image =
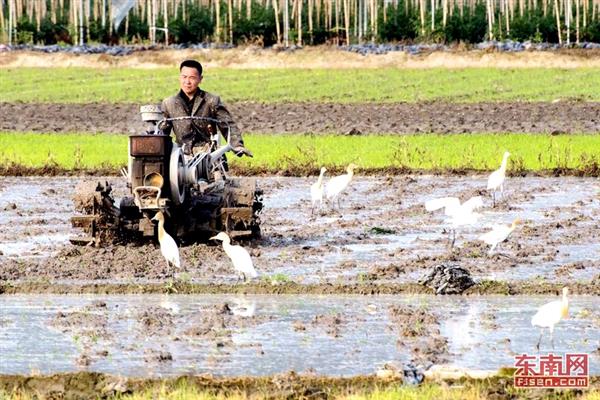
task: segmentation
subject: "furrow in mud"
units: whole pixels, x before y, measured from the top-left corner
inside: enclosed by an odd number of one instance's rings
[[[274,133],[299,133],[380,134],[435,133],[442,134],[492,132],[503,133],[507,132],[552,134],[567,133],[600,133],[600,104],[588,102],[567,102],[545,103],[507,102],[463,104],[441,102],[421,103],[365,104],[311,103],[280,103],[268,104],[243,102],[229,104],[230,111],[243,132]],[[143,132],[145,127],[139,116],[139,104],[54,104],[0,103],[0,115],[4,116],[0,122],[0,131],[26,131],[56,133],[75,132],[131,134]]]

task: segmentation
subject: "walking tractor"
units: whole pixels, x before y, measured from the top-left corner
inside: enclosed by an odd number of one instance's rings
[[[262,208],[262,192],[257,188],[255,178],[235,178],[228,176],[225,154],[233,149],[228,143],[222,146],[217,129],[211,136],[211,143],[200,150],[184,149],[162,132],[161,127],[167,122],[184,119],[203,120],[208,123],[220,123],[214,119],[195,116],[165,119],[158,105],[141,106],[142,119],[148,125],[145,133],[129,136],[128,166],[121,171],[127,182],[129,194],[123,197],[117,207],[112,194],[112,186],[107,182],[82,183],[78,186],[74,197],[75,209],[80,214],[71,218],[72,226],[83,229],[85,236],[70,239],[73,244],[102,246],[108,244],[142,240],[155,236],[155,225],[151,220],[159,210],[166,215],[167,230],[183,241],[202,241],[223,230],[232,238],[249,239],[260,236],[260,225],[259,214]]]

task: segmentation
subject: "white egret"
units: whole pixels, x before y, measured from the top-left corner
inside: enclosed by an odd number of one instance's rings
[[[164,214],[159,210],[152,219],[158,221],[158,238],[161,252],[167,263],[167,274],[170,274],[170,268],[172,264],[177,270],[181,268],[179,251],[176,243],[174,239],[165,231],[164,226]]]
[[[479,196],[474,196],[461,204],[459,199],[455,197],[448,197],[429,200],[425,204],[426,210],[431,212],[443,208],[446,216],[451,217],[448,221],[452,227],[451,231],[452,237],[450,247],[453,248],[455,243],[456,233],[456,229],[461,226],[475,224],[480,216],[481,215],[473,211],[483,206],[483,199]]]
[[[493,203],[493,207],[495,207],[495,192],[499,189],[500,193],[503,193],[503,183],[504,181],[508,158],[510,154],[507,150],[503,156],[500,168],[497,170],[491,173],[488,179],[487,188],[488,191],[491,191]]]
[[[483,241],[487,244],[491,245],[491,247],[488,254],[491,255],[495,249],[500,243],[505,241],[508,237],[515,229],[517,225],[523,222],[517,217],[510,226],[504,225],[495,225],[492,230],[480,236],[479,239]]]
[[[331,202],[332,206],[334,205],[337,199],[338,205],[338,209],[340,208],[340,204],[339,197],[341,194],[348,186],[352,180],[354,174],[354,170],[358,167],[355,164],[351,163],[346,168],[347,173],[333,178],[329,180],[325,188],[325,191],[327,200]]]
[[[326,171],[327,171],[325,167],[322,167],[317,182],[313,183],[310,188],[312,205],[311,214],[312,215],[318,203],[319,210],[322,205],[324,189],[323,182],[324,175]]]
[[[553,336],[553,332],[555,325],[563,319],[568,318],[569,307],[568,292],[568,288],[565,286],[562,290],[562,299],[550,302],[541,306],[531,320],[531,325],[540,327],[540,336],[535,349],[539,350],[544,328],[549,328],[550,332],[552,348],[554,349]]]
[[[221,232],[215,236],[210,238],[210,240],[218,240],[222,241],[222,245],[225,252],[231,260],[236,271],[243,276],[244,281],[246,281],[248,277],[255,278],[259,275],[254,268],[252,260],[247,250],[238,245],[231,245],[231,240],[226,232]],[[239,274],[238,279],[239,281]]]

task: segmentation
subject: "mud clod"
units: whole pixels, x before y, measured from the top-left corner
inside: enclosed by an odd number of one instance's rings
[[[427,286],[435,290],[436,294],[461,294],[467,289],[475,284],[469,271],[456,265],[444,264],[436,266],[427,274],[419,280],[420,284]]]

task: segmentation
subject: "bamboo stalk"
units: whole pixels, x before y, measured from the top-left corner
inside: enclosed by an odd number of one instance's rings
[[[168,20],[168,9],[167,11],[168,4],[167,0],[163,0],[163,11],[164,15],[163,16],[163,20],[165,32],[165,46],[169,46],[169,39]]]
[[[283,13],[284,21],[284,33],[283,35],[284,45],[286,48],[289,47],[289,27],[290,29],[289,20],[289,0],[284,0],[284,15]]]
[[[419,0],[420,12],[421,33],[423,36],[425,33],[425,28],[424,30],[425,22],[425,0]]]
[[[2,34],[1,38],[3,42],[6,39],[8,41],[5,37],[4,31],[6,27],[5,24],[4,10],[4,6],[3,1],[0,1],[0,30]]]
[[[350,45],[350,9],[349,11],[350,4],[350,0],[344,0],[344,16],[346,35],[345,33],[346,41],[346,45]]]
[[[340,8],[339,4],[340,0],[334,0],[335,12],[335,44],[339,46],[339,42],[340,24]]]
[[[221,4],[220,0],[214,0],[213,3],[215,19],[215,39],[218,44],[219,42],[220,44],[222,35],[221,28],[221,19],[220,12]]]
[[[15,5],[13,0],[8,0],[8,11],[9,15],[8,20],[8,44],[12,46],[13,38],[13,29],[14,21],[13,17]]]
[[[576,14],[576,43],[579,44],[580,36],[580,11],[579,0],[575,0]]]
[[[558,0],[554,0],[555,8],[555,13],[557,25],[557,29],[559,44],[562,44],[561,26],[560,21],[560,16]]]
[[[232,0],[228,0],[228,19],[229,39],[229,43],[233,45],[233,5]]]
[[[566,43],[570,45],[570,32],[571,12],[571,0],[565,0],[565,8],[564,12],[565,16],[566,32]]]
[[[443,7],[443,11],[442,9],[443,15],[443,27],[446,27],[447,22],[448,10],[448,0],[444,0],[442,1]]]
[[[363,11],[363,7],[362,3],[365,1],[363,0],[357,0],[357,12],[358,16],[357,21],[358,29],[357,38],[359,43],[363,43],[363,14],[362,9]]]
[[[302,46],[303,42],[302,41],[302,11],[303,1],[301,0],[297,0],[297,44],[298,46]]]
[[[276,30],[277,40],[277,44],[281,45],[281,31],[279,18],[278,1],[280,0],[273,0],[272,2],[275,16]]]
[[[313,14],[314,0],[308,0],[308,16],[307,14],[308,22],[308,26],[309,36],[311,44],[313,43]]]

